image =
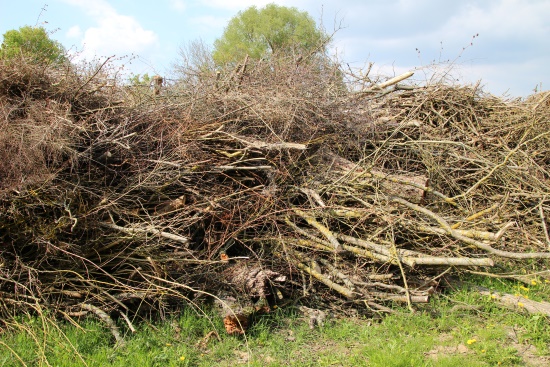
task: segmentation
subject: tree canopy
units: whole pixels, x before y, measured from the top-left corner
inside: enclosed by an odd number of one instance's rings
[[[6,32],[3,36],[3,41],[0,50],[0,57],[5,58],[13,58],[21,55],[32,58],[36,61],[44,62],[52,62],[56,63],[61,62],[65,59],[65,50],[60,43],[50,38],[48,32],[42,27],[37,27],[26,26],[18,28],[20,30],[11,30]]]
[[[269,3],[266,7],[259,9],[255,6],[250,7],[244,11],[240,12],[230,20],[221,38],[217,39],[214,44],[213,59],[218,64],[223,64],[241,61],[247,55],[255,60],[275,54],[290,55],[299,55],[308,54],[317,50],[324,50],[323,44],[328,38],[324,32],[317,27],[316,23],[307,12],[301,12],[297,8],[280,6]]]

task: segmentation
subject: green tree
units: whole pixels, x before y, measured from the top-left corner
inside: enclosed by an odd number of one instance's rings
[[[152,82],[153,78],[147,73],[143,74],[136,74],[132,76],[128,79],[131,85],[134,86],[150,86]]]
[[[323,45],[328,39],[327,35],[317,27],[316,23],[306,12],[302,12],[293,7],[287,7],[269,4],[260,10],[254,6],[240,12],[230,20],[221,38],[217,39],[214,44],[213,59],[219,65],[242,61],[246,55],[254,59],[258,59],[272,55],[295,56],[325,51]]]
[[[50,38],[46,30],[42,27],[37,27],[26,26],[18,28],[20,30],[11,30],[6,32],[3,36],[3,41],[0,48],[0,57],[9,59],[17,57],[21,55],[31,58],[39,62],[47,62],[60,63],[65,60],[65,50],[60,43]]]

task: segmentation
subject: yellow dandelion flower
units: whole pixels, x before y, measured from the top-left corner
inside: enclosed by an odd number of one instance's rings
[[[172,344],[170,343],[166,343],[167,348],[168,347],[172,346]]]
[[[487,350],[483,349],[482,348],[481,353],[486,353],[486,351]]]
[[[468,341],[467,339],[467,344],[470,345],[476,342],[478,340],[474,339],[469,339]]]
[[[529,296],[527,295],[522,296],[526,299],[529,299]]]
[[[529,291],[529,288],[528,288],[524,286],[520,286],[519,288],[524,291]]]
[[[179,359],[181,360],[179,361],[184,361],[185,360],[185,356],[181,356]]]
[[[497,297],[497,296],[493,294],[489,297],[492,299],[496,299]]]
[[[522,296],[518,293],[515,293],[514,295],[515,297],[519,297]]]
[[[536,285],[539,283],[535,280],[531,280],[531,285],[535,286]]]
[[[520,302],[518,302],[517,306],[521,308],[522,307],[524,307],[524,303]]]

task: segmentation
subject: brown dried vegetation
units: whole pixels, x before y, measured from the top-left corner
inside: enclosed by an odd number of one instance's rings
[[[21,61],[0,64],[0,308],[4,318],[25,310],[47,310],[71,318],[99,309],[111,315],[146,312],[163,313],[178,304],[208,294],[221,298],[230,295],[241,299],[267,297],[270,304],[303,296],[301,301],[388,311],[385,301],[425,302],[434,290],[439,275],[463,268],[487,271],[495,262],[530,261],[534,267],[550,258],[547,219],[550,212],[550,94],[542,93],[525,100],[508,101],[485,94],[477,88],[436,84],[419,87],[391,86],[381,91],[370,83],[349,93],[342,83],[343,72],[335,65],[287,60],[252,62],[226,74],[196,72],[167,87],[159,97],[121,84],[100,65],[84,70],[36,65]],[[246,279],[246,269],[252,269],[263,278]],[[361,84],[365,79],[347,75],[350,83]]]

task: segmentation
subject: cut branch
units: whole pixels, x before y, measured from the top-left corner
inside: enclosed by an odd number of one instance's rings
[[[400,75],[390,79],[385,82],[375,85],[370,89],[375,90],[380,90],[388,87],[389,86],[396,84],[414,75],[414,72],[407,72]]]
[[[84,310],[92,312],[97,315],[99,319],[105,323],[110,330],[114,337],[116,342],[117,346],[121,347],[125,346],[125,342],[121,335],[120,336],[120,331],[118,327],[115,323],[109,316],[106,312],[95,306],[90,304],[83,303],[79,305]]]
[[[393,197],[391,200],[399,203],[428,216],[437,222],[446,233],[454,238],[483,250],[489,253],[506,258],[523,259],[550,258],[550,252],[519,253],[510,252],[501,250],[495,249],[488,245],[466,236],[460,232],[454,229],[440,216],[427,209],[411,203],[401,198]],[[422,225],[418,225],[419,228],[426,228]],[[428,226],[427,230],[431,231]]]
[[[112,223],[106,223],[104,222],[100,224],[105,227],[117,230],[121,232],[126,233],[131,235],[150,234],[158,235],[165,238],[184,244],[188,244],[189,240],[188,238],[166,232],[157,229],[153,227],[139,228],[134,227],[130,228],[122,227]]]
[[[316,229],[324,236],[325,236],[330,243],[334,247],[335,251],[339,251],[342,249],[342,245],[338,241],[329,229],[320,223],[313,217],[299,209],[294,209],[294,212],[301,217],[306,220],[306,222]]]

